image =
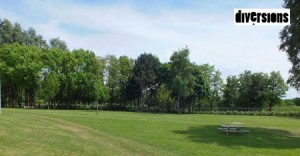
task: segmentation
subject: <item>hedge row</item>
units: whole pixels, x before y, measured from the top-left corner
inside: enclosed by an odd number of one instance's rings
[[[293,117],[300,117],[300,111],[238,111],[232,110],[234,111],[202,111],[198,113],[203,114],[209,114],[226,115],[241,115],[258,116],[276,116]]]

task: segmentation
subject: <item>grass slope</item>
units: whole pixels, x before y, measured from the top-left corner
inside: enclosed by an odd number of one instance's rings
[[[95,111],[43,110],[3,109],[0,118],[0,155],[223,155],[299,155],[300,151],[300,119],[279,117],[239,116],[212,115],[192,114],[194,115],[159,114],[124,112],[111,112],[103,111],[97,116]],[[250,134],[234,134],[228,136],[218,132],[217,128],[222,124],[228,124],[232,122],[242,122],[250,130]]]

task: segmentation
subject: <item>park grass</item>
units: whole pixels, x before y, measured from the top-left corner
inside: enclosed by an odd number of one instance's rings
[[[65,110],[46,110],[2,109],[2,113],[0,116],[0,155],[223,155],[299,155],[300,151],[300,118],[294,118],[267,116],[214,115],[202,114],[176,115],[178,114],[159,114],[128,112],[120,112],[100,111],[98,116],[95,111]],[[232,134],[228,135],[220,133],[217,129],[221,124],[229,124],[232,122],[243,122],[250,132],[249,134]]]

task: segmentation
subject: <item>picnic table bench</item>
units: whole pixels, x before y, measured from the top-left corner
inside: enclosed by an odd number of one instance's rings
[[[219,127],[218,129],[222,132],[227,134],[228,135],[230,133],[249,133],[249,130],[246,130],[244,126],[238,125],[221,125],[220,129]]]

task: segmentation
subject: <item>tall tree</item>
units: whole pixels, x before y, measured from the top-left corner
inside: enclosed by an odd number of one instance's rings
[[[42,75],[40,87],[39,92],[39,97],[48,103],[48,108],[52,108],[56,103],[55,102],[55,96],[56,98],[59,91],[59,90],[61,82],[59,78],[61,73],[62,73],[62,66],[61,68],[63,56],[63,51],[60,49],[43,49],[42,60],[44,64],[41,74]]]
[[[186,97],[187,97],[193,93],[195,91],[193,90],[195,83],[195,78],[193,75],[193,69],[189,60],[189,50],[188,48],[184,48],[184,49],[177,51],[174,52],[170,59],[171,61],[171,65],[172,85],[172,90],[177,97],[177,112],[181,114],[180,107],[181,107],[180,102],[180,98],[182,98],[181,102],[184,102]],[[183,109],[184,107],[185,103],[184,105],[183,103]]]
[[[119,62],[118,57],[117,59],[115,55],[107,55],[106,58],[106,81],[107,81],[106,83],[109,89],[110,102],[110,106],[112,110],[113,108],[113,103],[115,102],[115,98],[118,97],[119,91],[118,85],[119,79]]]
[[[226,80],[226,83],[223,90],[223,106],[228,107],[232,107],[236,106],[239,98],[239,80],[236,76],[228,76]]]
[[[168,63],[162,63],[159,68],[158,73],[158,80],[159,84],[166,84],[168,88],[170,88],[171,82],[171,65],[168,61]]]
[[[39,96],[43,99],[48,103],[48,109],[50,109],[51,104],[51,100],[55,97],[59,90],[59,87],[60,83],[59,83],[57,74],[55,72],[51,72],[53,73],[45,74],[41,83],[41,87],[39,91]]]
[[[243,107],[258,108],[262,108],[264,105],[266,101],[266,96],[268,84],[268,75],[265,73],[253,73],[250,71],[245,71],[244,73],[240,74],[239,81],[239,89],[240,93],[239,100],[239,106]]]
[[[201,100],[202,100],[210,95],[210,89],[211,91],[210,84],[206,84],[211,81],[206,81],[207,78],[206,71],[203,65],[200,65],[192,64],[193,68],[193,73],[192,71],[194,78],[195,76],[195,84],[193,90],[194,90],[193,94],[190,95],[190,101],[191,99],[189,106],[189,113],[192,108],[193,110],[193,105],[197,103],[194,102],[198,102],[198,107],[200,110],[201,106]],[[207,67],[209,67],[208,65]]]
[[[222,87],[223,89],[223,81],[221,77],[221,72],[217,70],[214,70],[211,81],[211,93],[209,98],[211,111],[212,111],[214,104],[218,104],[220,102]]]
[[[88,50],[79,49],[77,50],[73,50],[74,57],[75,57],[77,61],[76,60],[75,70],[76,74],[74,98],[79,103],[83,102],[88,103],[90,103],[98,100],[98,95],[97,93],[99,88],[96,88],[103,83],[103,81],[101,82],[100,83],[101,79],[98,74],[98,72],[99,68],[96,56],[93,52]]]
[[[58,37],[56,38],[54,38],[50,40],[50,44],[51,48],[58,48],[64,50],[62,51],[68,50],[68,48],[66,42],[62,40]]]
[[[240,107],[250,107],[251,99],[250,100],[251,92],[251,86],[253,82],[252,81],[252,72],[250,71],[245,71],[239,75],[239,81],[240,83],[239,88],[240,94],[239,98],[238,102],[239,101],[237,106]]]
[[[3,33],[3,29],[2,31],[3,25],[4,24],[2,20],[0,18],[0,34],[4,34]],[[0,35],[0,47],[3,43],[3,39],[2,35]]]
[[[273,106],[279,103],[281,99],[285,94],[288,89],[288,87],[285,83],[283,78],[282,77],[279,72],[272,71],[270,74],[268,81],[268,88],[266,97],[268,101],[269,109],[269,111],[271,111]]]
[[[68,51],[63,51],[62,64],[60,65],[61,67],[61,71],[59,74],[60,88],[57,96],[57,100],[61,102],[65,108],[70,108],[72,103],[74,99],[74,90],[76,90],[76,85],[75,87],[77,75],[75,67],[76,67],[77,60],[74,55],[74,54]]]
[[[8,103],[13,108],[16,102],[21,106],[21,98],[24,90],[25,101],[25,105],[29,105],[34,106],[36,99],[36,95],[39,85],[40,77],[40,73],[44,64],[41,60],[41,49],[34,47],[23,45],[16,43],[13,44],[5,44],[1,47],[0,51],[1,55],[0,55],[5,65],[4,80],[5,93],[5,97],[8,101],[3,100]]]
[[[163,113],[166,105],[170,102],[172,97],[171,96],[171,91],[167,88],[165,84],[161,84],[158,89],[156,93],[156,98],[161,108],[161,112]]]
[[[98,77],[97,75],[98,92],[97,95],[98,93],[98,103],[100,103],[102,107],[102,102],[103,103],[106,102],[108,100],[109,96],[109,92],[108,88],[104,85],[104,76],[106,61],[106,59],[98,56],[97,59],[97,64],[98,68],[97,73]]]
[[[290,9],[290,25],[284,27],[282,31],[280,33],[280,37],[281,43],[279,49],[287,53],[289,61],[292,63],[292,67],[289,72],[290,72],[290,76],[287,82],[292,86],[296,88],[299,92],[300,88],[300,37],[300,1],[298,0],[284,0],[284,2],[283,7],[286,8]]]
[[[137,82],[140,88],[141,94],[141,106],[140,110],[143,111],[144,111],[144,96],[147,90],[152,88],[155,87],[158,82],[157,81],[157,75],[160,64],[160,63],[159,59],[155,56],[151,54],[144,53],[139,56],[135,62],[135,64],[133,70],[134,78],[136,82]]]
[[[250,95],[249,95],[251,103],[250,102],[251,106],[249,107],[253,107],[262,108],[267,100],[266,101],[266,96],[268,84],[268,75],[266,73],[262,73],[260,72],[258,73],[253,73],[252,78],[252,82]]]
[[[49,48],[49,46],[46,41],[46,39],[45,41],[41,35],[37,35],[36,38],[36,46],[40,47],[41,48]]]
[[[13,43],[13,26],[9,20],[5,19],[1,22],[0,33],[1,31],[0,38],[0,46],[1,46],[6,43],[9,43],[7,44]]]
[[[46,48],[49,47],[47,43],[42,37],[42,36],[37,34],[35,29],[31,27],[26,31],[23,31],[23,36],[24,42],[26,45],[35,46],[42,48]]]
[[[205,98],[202,99],[207,101],[210,108],[212,110],[214,106],[217,102],[219,102],[220,97],[220,93],[223,83],[221,77],[221,72],[217,71],[214,66],[209,64],[204,64],[199,66],[199,69],[201,73],[203,84],[203,88],[205,92]]]
[[[138,100],[141,96],[141,89],[137,81],[136,81],[133,73],[131,73],[131,75],[129,77],[127,82],[126,83],[125,94],[126,92],[126,99],[127,99],[132,102],[134,103],[134,105],[132,109],[135,109],[136,111],[136,99],[137,101],[138,101],[138,108],[139,106],[139,100]]]
[[[128,57],[126,56],[120,56],[118,62],[119,60],[119,83],[120,97],[120,101],[122,104],[126,103],[126,83],[128,80],[130,76],[133,69],[133,67],[134,61]]]
[[[13,28],[12,39],[13,37],[13,42],[18,42],[16,43],[23,44],[25,41],[25,37],[23,36],[23,32],[20,24],[19,23],[15,23]]]
[[[26,36],[27,34],[26,39],[26,44],[29,45],[35,46],[38,45],[36,38],[37,35],[35,29],[31,27],[27,30],[26,34],[27,32]]]

